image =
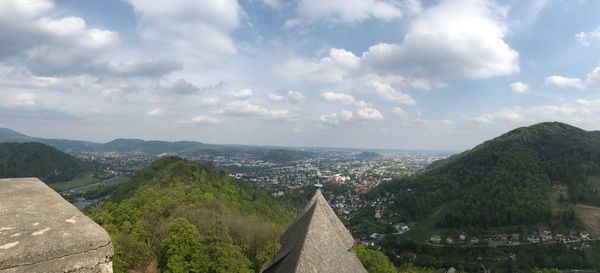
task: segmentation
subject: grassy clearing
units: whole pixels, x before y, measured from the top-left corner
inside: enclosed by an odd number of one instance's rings
[[[442,230],[437,228],[437,223],[443,219],[446,214],[456,209],[458,205],[458,200],[454,200],[446,203],[438,207],[432,215],[426,219],[417,223],[410,231],[405,234],[407,238],[415,241],[420,242],[424,241],[430,238],[432,234],[437,233]]]
[[[581,220],[588,231],[593,235],[600,235],[600,207],[588,205],[580,204],[574,205],[574,209],[577,215]]]
[[[77,177],[71,180],[63,182],[52,183],[48,185],[53,189],[58,192],[69,190],[85,186],[92,184],[97,183],[102,180],[93,177],[93,174],[86,174]]]
[[[88,185],[78,188],[76,189],[79,190],[84,191],[88,191],[95,190],[101,187],[106,187],[115,186],[127,181],[129,177],[122,176],[118,176],[116,177],[115,177],[100,181],[99,182]]]
[[[92,174],[87,174],[75,178],[69,181],[64,182],[60,182],[49,184],[51,188],[58,192],[70,190],[76,190],[85,192],[95,190],[101,187],[108,187],[117,185],[122,183],[128,180],[130,178],[123,176],[118,176],[111,178],[103,180],[93,177]]]
[[[372,217],[366,217],[362,219],[360,223],[353,227],[358,230],[360,230],[360,233],[365,235],[369,235],[375,233],[385,233],[385,232],[387,228],[387,224],[380,221]]]

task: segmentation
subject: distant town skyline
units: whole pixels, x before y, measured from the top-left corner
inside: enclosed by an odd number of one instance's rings
[[[193,140],[207,143],[313,147],[341,147],[371,149],[446,150],[464,150],[514,128],[545,121],[560,121],[588,130],[600,129],[600,6],[599,1],[520,1],[456,0],[434,1],[402,0],[208,0],[204,1],[112,0],[3,0],[0,6],[0,125],[35,137],[72,139],[106,142],[116,138],[137,138],[149,140]]]

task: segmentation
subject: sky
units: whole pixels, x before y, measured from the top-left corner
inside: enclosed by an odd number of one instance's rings
[[[589,130],[600,129],[600,1],[570,0],[493,1],[489,0],[202,0],[0,0],[0,125],[34,136],[106,142],[115,138],[134,138],[164,140],[194,140],[207,143],[291,146],[463,150],[515,128],[545,121],[561,121]]]

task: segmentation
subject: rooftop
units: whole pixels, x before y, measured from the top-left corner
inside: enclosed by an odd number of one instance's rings
[[[349,273],[368,273],[365,269],[353,251],[354,239],[336,215],[318,189],[315,194],[298,217],[282,236],[280,240],[282,247],[272,260],[263,266],[261,273],[336,273],[340,272]]]

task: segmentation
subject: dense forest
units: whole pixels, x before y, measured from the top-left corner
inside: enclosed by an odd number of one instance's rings
[[[454,200],[458,200],[458,206],[446,215],[441,225],[448,228],[469,227],[487,228],[497,226],[525,224],[525,225],[548,221],[554,217],[552,210],[552,198],[554,186],[564,186],[569,190],[561,195],[561,199],[571,202],[582,202],[600,204],[599,184],[594,176],[600,172],[600,135],[596,132],[588,132],[572,126],[554,122],[535,125],[516,129],[465,152],[432,164],[424,174],[413,177],[394,180],[383,184],[371,194],[375,196],[395,196],[395,201],[387,217],[405,220],[409,219],[416,220],[422,219],[430,215],[434,209]]]
[[[256,189],[250,184],[232,178],[209,164],[200,164],[172,157],[166,157],[155,162],[141,171],[120,187],[109,200],[100,206],[88,209],[87,214],[106,229],[111,236],[115,247],[114,268],[115,272],[127,272],[132,269],[141,270],[148,268],[157,268],[164,272],[254,272],[265,262],[270,259],[279,248],[278,237],[292,220],[294,210],[271,198],[265,193]]]
[[[48,183],[71,180],[78,175],[93,169],[92,164],[83,162],[72,156],[64,153],[52,147],[39,143],[0,143],[0,178],[27,177],[36,177]]]

